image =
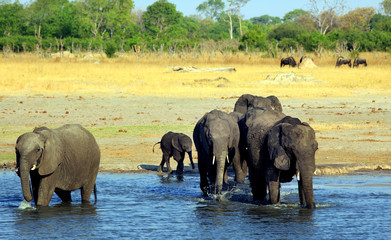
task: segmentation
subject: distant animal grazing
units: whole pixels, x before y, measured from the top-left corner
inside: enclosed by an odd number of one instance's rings
[[[282,67],[286,65],[288,65],[292,67],[295,67],[296,66],[296,62],[293,57],[287,57],[289,58],[285,58],[281,59],[280,67]]]
[[[341,65],[345,65],[345,64],[349,66],[350,67],[352,66],[351,61],[351,59],[342,57],[340,57],[337,59],[336,66],[336,67],[340,67]]]
[[[357,67],[361,64],[364,64],[366,68],[367,66],[367,64],[366,59],[360,58],[355,58],[353,65],[353,67]]]

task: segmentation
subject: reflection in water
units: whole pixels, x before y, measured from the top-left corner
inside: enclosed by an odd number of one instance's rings
[[[304,209],[299,206],[299,199],[297,191],[297,183],[284,184],[281,190],[282,205],[258,205],[253,203],[249,184],[230,184],[222,196],[203,198],[200,191],[198,174],[186,174],[182,176],[162,174],[99,174],[97,180],[98,200],[96,204],[80,204],[80,193],[76,191],[73,203],[63,203],[54,196],[49,207],[40,207],[36,209],[22,210],[18,209],[23,198],[18,177],[10,172],[0,172],[0,183],[5,183],[0,190],[0,214],[1,238],[9,239],[68,238],[122,238],[183,239],[263,239],[267,238],[278,239],[387,239],[391,237],[388,230],[391,201],[391,173],[382,172],[376,175],[358,175],[323,177],[314,177],[314,185],[317,208],[313,210]]]

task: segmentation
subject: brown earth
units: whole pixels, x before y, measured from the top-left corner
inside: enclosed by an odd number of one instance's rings
[[[165,98],[119,94],[115,96],[94,96],[90,95],[76,96],[63,96],[59,95],[49,96],[38,95],[24,96],[0,96],[0,160],[10,168],[15,165],[14,146],[17,136],[40,126],[57,127],[67,123],[79,123],[93,131],[100,147],[102,155],[100,169],[103,172],[155,171],[161,159],[161,153],[159,149],[153,153],[152,148],[153,144],[159,141],[163,134],[179,126],[187,135],[192,136],[192,127],[204,113],[216,108],[227,112],[232,111],[238,96],[223,96],[219,98]],[[389,95],[371,95],[367,93],[357,93],[356,97],[305,99],[280,99],[285,114],[299,118],[303,121],[307,121],[316,131],[319,148],[316,156],[317,174],[341,174],[359,170],[391,170],[391,100]],[[128,126],[147,126],[145,133],[142,128],[134,132]],[[186,171],[191,171],[188,158],[185,158]],[[172,160],[171,165],[175,170],[176,162]],[[194,148],[194,158],[197,163],[197,155]]]

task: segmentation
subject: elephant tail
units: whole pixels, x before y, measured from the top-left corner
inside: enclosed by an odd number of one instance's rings
[[[97,199],[97,191],[96,184],[94,184],[94,190],[93,188],[94,193],[95,203],[96,205]]]
[[[162,142],[158,142],[154,144],[153,147],[153,151],[154,153],[154,149],[155,145],[160,144]]]

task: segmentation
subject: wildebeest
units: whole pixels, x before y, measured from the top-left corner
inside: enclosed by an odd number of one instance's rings
[[[293,57],[287,57],[289,58],[285,58],[281,59],[280,67],[282,67],[286,65],[288,65],[292,67],[295,67],[296,66],[296,62]]]
[[[351,61],[351,59],[342,57],[338,57],[336,64],[336,67],[341,67],[339,66],[347,64],[350,68],[352,66]]]
[[[364,64],[366,68],[367,66],[367,64],[366,59],[360,58],[355,58],[353,65],[353,67],[357,67],[361,64]]]

